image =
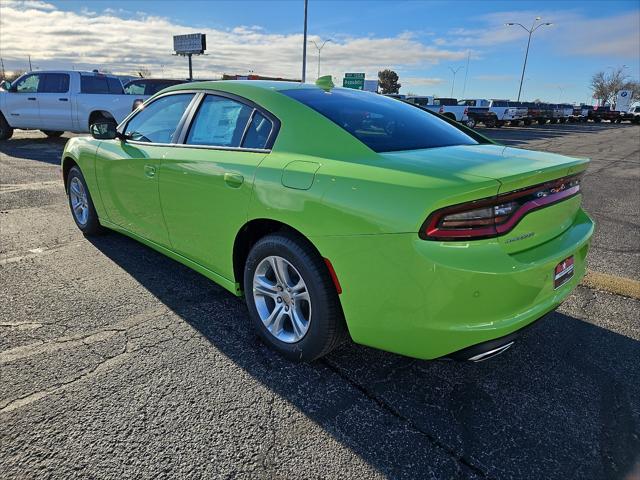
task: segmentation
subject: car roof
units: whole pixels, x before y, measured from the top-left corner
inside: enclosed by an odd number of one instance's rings
[[[197,81],[186,84],[189,89],[218,90],[226,91],[229,88],[235,90],[239,88],[250,90],[260,89],[267,90],[283,90],[307,88],[316,89],[321,88],[314,84],[284,81],[264,80],[216,80],[214,81]],[[178,89],[186,87],[184,84],[171,89]]]

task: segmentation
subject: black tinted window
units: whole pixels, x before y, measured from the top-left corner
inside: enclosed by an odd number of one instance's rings
[[[212,95],[207,95],[201,104],[190,128],[186,144],[230,147],[239,147],[246,126],[253,108],[231,99]]]
[[[302,88],[282,91],[282,93],[312,108],[346,130],[376,152],[382,152],[431,148],[455,145],[470,145],[479,143],[465,133],[429,112],[417,107],[373,93],[337,88],[328,92],[314,88]]]
[[[42,93],[67,93],[69,90],[69,75],[60,73],[52,73],[48,74],[44,74],[44,79],[40,83],[38,91]]]
[[[122,84],[117,78],[111,77],[87,75],[81,75],[81,92],[88,94],[119,94],[123,93]]]
[[[166,96],[158,99],[142,109],[128,122],[125,131],[126,136],[131,139],[136,141],[158,143],[171,143],[179,123],[194,94],[176,94]]]
[[[257,111],[256,111],[248,128],[243,142],[241,147],[250,148],[262,149],[266,148],[267,141],[272,129],[272,122]]]

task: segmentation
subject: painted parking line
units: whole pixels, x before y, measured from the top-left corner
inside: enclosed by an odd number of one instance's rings
[[[640,282],[632,279],[617,276],[596,272],[589,270],[582,281],[582,285],[590,288],[604,291],[610,293],[636,299],[640,299]]]

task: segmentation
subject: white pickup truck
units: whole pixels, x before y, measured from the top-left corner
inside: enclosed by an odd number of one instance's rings
[[[111,121],[118,124],[131,112],[135,97],[124,94],[121,82],[116,76],[92,72],[68,71],[38,71],[24,74],[13,82],[2,82],[0,92],[0,140],[10,139],[15,128],[40,130],[50,137],[56,137],[67,131],[79,133],[88,132],[90,124],[100,121]]]
[[[489,100],[485,99],[466,99],[458,102],[458,105],[464,105],[474,107],[488,107],[489,111],[495,113],[497,117],[497,121],[495,126],[500,127],[506,124],[506,122],[511,122],[511,124],[516,126],[527,117],[528,109],[524,107],[517,106],[510,104],[508,100],[493,99]]]
[[[464,124],[471,128],[480,123],[493,126],[496,121],[496,115],[490,112],[488,106],[479,106],[477,107],[464,105],[453,98],[439,98],[431,96],[407,96],[405,101],[433,111],[437,112],[446,117]]]

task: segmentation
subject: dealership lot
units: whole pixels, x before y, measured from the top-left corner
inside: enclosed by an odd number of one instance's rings
[[[593,158],[584,182],[584,207],[598,222],[590,256],[590,269],[602,275],[589,287],[580,287],[558,311],[536,323],[508,353],[480,364],[418,361],[350,344],[321,361],[306,366],[287,362],[261,344],[249,328],[244,303],[190,270],[115,232],[89,241],[78,232],[69,214],[59,172],[60,155],[66,139],[48,139],[39,133],[17,132],[13,140],[0,144],[0,382],[0,470],[5,478],[82,476],[94,478],[207,476],[229,478],[629,478],[640,473],[640,300],[602,291],[620,291],[619,284],[633,291],[640,276],[640,127],[630,125],[566,124],[484,130],[480,132],[507,145]]]

